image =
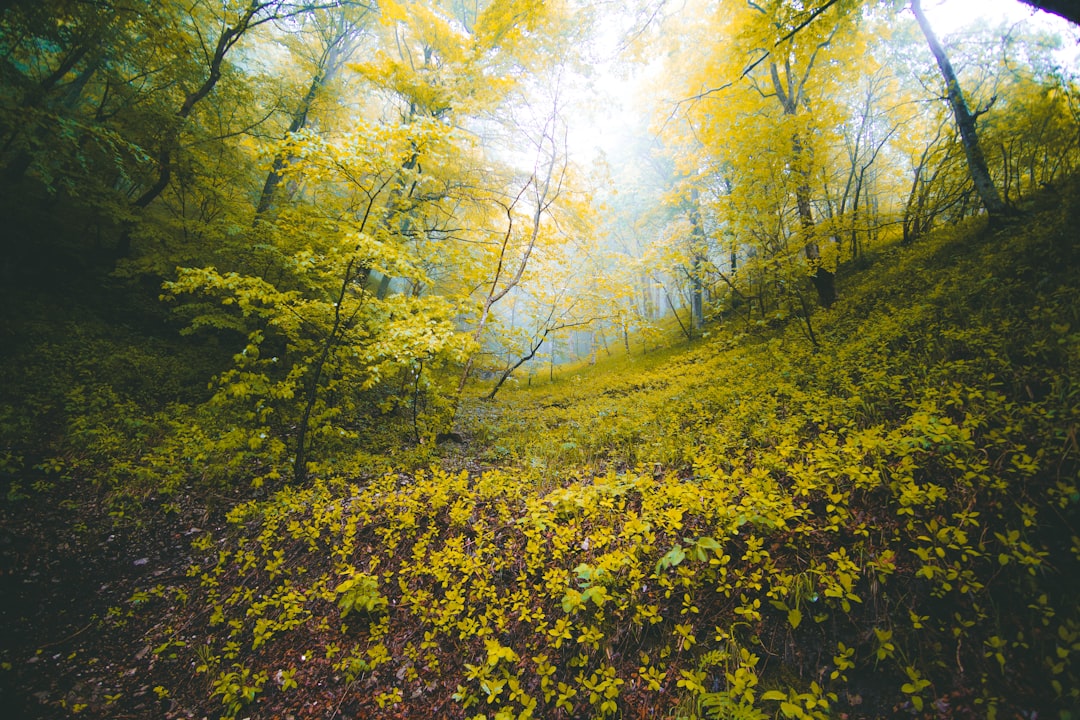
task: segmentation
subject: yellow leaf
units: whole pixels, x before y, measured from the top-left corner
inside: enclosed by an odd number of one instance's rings
[[[389,26],[397,22],[405,22],[407,19],[407,12],[401,5],[393,0],[382,0],[379,5],[381,11],[380,16],[380,22],[385,25]]]

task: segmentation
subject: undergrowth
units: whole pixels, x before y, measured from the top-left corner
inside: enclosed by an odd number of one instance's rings
[[[976,223],[938,234],[919,246],[883,248],[874,266],[850,280],[833,310],[815,315],[820,347],[813,349],[796,327],[763,331],[731,318],[686,351],[657,354],[647,366],[605,362],[507,393],[472,416],[467,459],[382,471],[367,457],[335,475],[232,508],[227,532],[199,534],[187,575],[146,589],[110,621],[119,625],[133,614],[158,613],[148,665],[171,680],[158,694],[182,699],[190,711],[228,717],[320,716],[363,717],[712,717],[716,718],[1013,717],[1067,718],[1080,703],[1080,553],[1077,427],[1080,423],[1080,277],[1072,231],[1080,217],[1075,196],[1054,207],[992,231]]]

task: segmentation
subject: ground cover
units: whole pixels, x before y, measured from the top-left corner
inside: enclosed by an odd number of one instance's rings
[[[125,548],[97,570],[63,578],[84,557],[89,569],[113,533],[92,521],[72,537],[75,518],[48,506],[48,493],[7,500],[4,521],[12,547],[27,534],[64,536],[33,551],[6,553],[6,579],[14,588],[61,542],[81,548],[31,586],[53,609],[86,603],[58,634],[26,633],[3,654],[6,689],[38,715],[109,717],[660,717],[783,718],[866,717],[1070,717],[1078,696],[1080,553],[1077,428],[1080,424],[1080,252],[1074,239],[1080,203],[1072,191],[1046,197],[1023,218],[992,229],[976,218],[910,247],[884,246],[868,269],[845,278],[837,305],[815,315],[816,349],[794,321],[760,326],[729,316],[704,339],[636,362],[615,359],[508,390],[465,415],[462,447],[421,448],[392,462],[363,455],[303,487],[287,487],[206,510],[175,499],[160,533],[119,537]],[[37,532],[15,521],[30,507],[43,513]]]

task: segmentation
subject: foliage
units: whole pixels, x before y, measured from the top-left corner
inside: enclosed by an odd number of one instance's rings
[[[197,639],[222,658],[241,647],[250,672],[270,672],[281,652],[304,647],[306,683],[337,673],[364,678],[376,692],[347,700],[356,709],[454,700],[457,715],[608,717],[640,706],[687,716],[800,718],[942,712],[1049,714],[1075,705],[1077,637],[1077,462],[1070,431],[1077,421],[1075,370],[1080,344],[1074,249],[1064,239],[1078,203],[1070,193],[1064,207],[997,231],[990,246],[979,226],[938,235],[915,249],[887,248],[820,329],[821,350],[815,351],[794,328],[746,334],[731,326],[696,348],[652,359],[651,367],[597,366],[505,394],[501,411],[476,420],[492,447],[487,470],[398,469],[361,482],[336,477],[234,507],[223,543],[208,542],[190,571],[192,602],[210,618]]]
[[[0,350],[7,372],[0,393],[0,457],[6,547],[25,526],[74,559],[78,578],[2,573],[13,589],[54,585],[66,602],[86,581],[123,600],[97,614],[93,597],[74,605],[90,622],[70,636],[0,651],[0,669],[64,666],[71,677],[47,679],[56,713],[279,717],[305,711],[337,716],[612,717],[643,712],[680,717],[1064,716],[1080,703],[1078,399],[1080,348],[1076,81],[1045,58],[1056,38],[984,28],[950,44],[995,183],[1021,219],[981,217],[928,55],[894,5],[700,2],[682,19],[651,2],[634,6],[649,19],[627,44],[674,27],[653,69],[677,99],[651,131],[640,125],[625,158],[575,165],[572,95],[599,5],[575,2],[295,2],[259,0],[70,3],[48,0],[0,12],[0,192],[11,225],[0,261]],[[151,536],[165,544],[175,563],[148,576],[120,550]],[[54,532],[28,510],[55,506],[79,519]],[[33,543],[2,558],[60,568]],[[467,383],[473,370],[499,375],[483,403]],[[45,652],[93,636],[102,653]],[[530,372],[528,385],[495,395],[519,367]],[[96,568],[112,563],[124,578],[98,582]],[[546,381],[528,362],[549,360]]]
[[[388,601],[379,593],[377,579],[369,575],[360,573],[346,579],[335,588],[335,592],[339,595],[338,603],[343,618],[351,611],[363,612],[377,614],[386,610]]]

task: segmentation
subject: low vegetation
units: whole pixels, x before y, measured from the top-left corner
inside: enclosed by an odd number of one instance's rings
[[[848,717],[1069,717],[1080,701],[1080,567],[1077,363],[1080,359],[1080,258],[1071,231],[1080,220],[1080,198],[1073,187],[1047,192],[1023,218],[992,228],[977,217],[910,246],[883,244],[858,273],[838,276],[846,290],[831,311],[814,314],[816,349],[799,320],[749,321],[737,311],[713,323],[704,339],[635,357],[613,357],[502,392],[496,401],[465,404],[462,444],[414,444],[407,453],[344,455],[304,487],[271,482],[237,502],[218,498],[226,522],[185,530],[193,512],[184,493],[165,494],[125,519],[120,495],[99,472],[97,486],[117,528],[153,520],[174,529],[177,546],[167,572],[145,577],[59,651],[53,687],[42,689],[42,712],[102,717],[618,717],[805,718]],[[12,471],[4,516],[85,484],[90,469],[162,474],[119,451],[108,435],[87,427],[93,443],[72,432],[66,453]],[[37,673],[31,644],[3,650],[4,673],[32,686]],[[154,435],[127,429],[151,448]]]
[[[1080,701],[1080,462],[1080,248],[1080,79],[1070,58],[1075,18],[1028,17],[950,26],[947,9],[903,1],[457,0],[33,0],[0,8],[0,709],[7,718],[348,718],[1006,718],[1075,720]]]

